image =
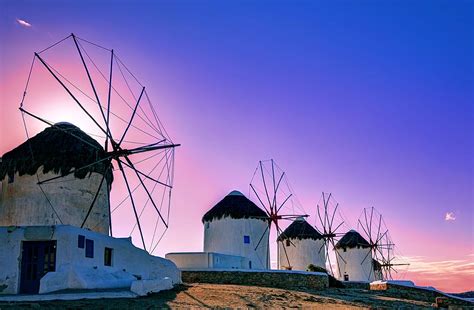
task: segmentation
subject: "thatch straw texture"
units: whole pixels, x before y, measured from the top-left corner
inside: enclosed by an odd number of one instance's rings
[[[34,175],[42,165],[43,167],[42,173],[54,172],[56,174],[64,175],[73,170],[91,164],[105,157],[105,152],[101,145],[96,141],[77,127],[68,123],[59,123],[46,129],[23,143],[14,149],[4,154],[0,163],[0,180],[4,179],[7,174],[12,181],[16,172],[20,175]],[[107,171],[106,177],[109,187],[113,180],[112,169],[108,169],[107,160],[77,171],[73,174],[76,178],[83,179],[91,173],[95,172],[103,174]]]
[[[202,217],[202,222],[209,222],[215,219],[220,219],[225,217],[229,217],[234,219],[249,218],[262,219],[260,220],[267,221],[267,214],[250,200],[246,197],[240,194],[241,195],[228,195],[219,202]]]
[[[279,234],[278,241],[282,241],[288,239],[300,239],[298,240],[307,239],[311,239],[316,240],[323,239],[323,236],[312,226],[305,220],[298,219],[292,222],[292,224],[285,229],[282,234]]]

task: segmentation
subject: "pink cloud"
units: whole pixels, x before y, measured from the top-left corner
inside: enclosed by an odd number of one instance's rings
[[[20,19],[16,19],[16,22],[20,25],[24,27],[27,27],[28,28],[33,26],[28,22],[24,20]]]
[[[474,261],[472,261],[472,255],[468,255],[467,259],[460,259],[437,261],[428,260],[426,257],[418,256],[406,257],[406,260],[410,263],[409,270],[405,275],[404,279],[413,280],[417,285],[428,286],[432,286],[446,292],[460,292],[472,290],[474,289],[473,282],[474,284]]]
[[[445,215],[445,221],[452,221],[456,220],[456,218],[453,212],[447,212]]]

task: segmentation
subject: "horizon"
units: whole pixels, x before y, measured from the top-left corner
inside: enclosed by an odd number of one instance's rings
[[[363,208],[375,207],[383,216],[396,245],[410,263],[405,279],[448,292],[474,291],[474,192],[474,118],[473,7],[470,3],[441,1],[395,2],[301,2],[293,7],[284,2],[269,3],[206,1],[207,6],[191,1],[176,2],[142,2],[147,9],[125,1],[111,11],[107,1],[97,3],[91,11],[92,2],[72,2],[67,5],[55,0],[40,5],[34,1],[2,2],[0,36],[5,43],[0,50],[0,156],[26,141],[19,107],[33,54],[73,33],[117,51],[147,89],[165,127],[175,142],[183,145],[176,150],[175,177],[169,229],[155,252],[160,257],[170,252],[201,251],[203,244],[202,215],[230,192],[237,189],[250,199],[249,183],[259,160],[274,159],[285,172],[304,210],[313,218],[322,192],[331,192],[340,204],[349,229],[357,229],[357,221]],[[43,104],[44,110],[61,117],[60,111],[47,111],[61,96],[38,86],[37,93],[51,101]],[[73,73],[75,64],[66,62]],[[44,6],[56,9],[45,12]]]

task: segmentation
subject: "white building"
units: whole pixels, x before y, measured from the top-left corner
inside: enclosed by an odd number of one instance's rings
[[[60,123],[54,127],[50,127],[3,156],[0,165],[0,294],[43,293],[67,289],[105,289],[126,288],[140,295],[165,289],[169,289],[181,281],[180,271],[171,261],[153,256],[134,246],[129,238],[115,238],[108,236],[109,218],[109,192],[113,177],[111,171],[104,162],[92,164],[106,156],[101,146],[78,128],[70,124]],[[70,170],[76,172],[38,186],[38,181],[67,174]],[[81,227],[95,198],[95,202],[83,229]],[[100,185],[105,172],[104,183]]]
[[[101,233],[108,234],[109,222],[109,213],[108,190],[112,184],[113,176],[111,170],[107,170],[106,161],[90,166],[63,177],[68,172],[94,162],[104,157],[105,153],[101,145],[74,125],[67,123],[60,123],[55,126],[46,129],[14,149],[4,154],[0,166],[0,226],[54,225],[58,224],[71,225],[80,227],[87,214],[97,192],[104,172],[107,171],[106,178],[101,187],[93,207],[84,227]],[[56,177],[60,177],[40,185],[37,183]]]
[[[294,270],[306,270],[310,264],[324,268],[325,268],[326,254],[323,236],[303,218],[299,218],[286,228],[278,238],[278,242],[279,252],[278,250],[279,269]]]
[[[0,227],[0,294],[37,293],[45,293],[68,289],[113,289],[117,288],[132,289],[154,280],[161,288],[170,288],[174,285],[181,282],[180,272],[171,261],[150,255],[145,251],[134,246],[129,238],[115,238],[88,230],[66,225],[57,225],[53,226]]]
[[[344,235],[337,243],[335,247],[338,275],[338,279],[342,281],[366,281],[370,282],[378,279],[380,274],[377,269],[377,265],[374,262],[372,255],[372,248],[368,241],[363,238],[359,233],[354,230],[351,230]]]
[[[267,214],[239,191],[232,191],[207,212],[202,219],[204,226],[204,251],[191,253],[168,253],[166,257],[173,261],[180,269],[216,269],[220,268],[227,269],[270,269],[268,248],[269,244],[269,238]]]
[[[247,257],[232,255],[210,252],[182,252],[180,253],[168,253],[165,257],[173,262],[182,270],[209,269],[249,269],[249,260]]]

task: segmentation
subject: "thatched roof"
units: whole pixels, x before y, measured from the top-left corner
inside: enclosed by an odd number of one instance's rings
[[[0,180],[4,179],[7,174],[12,180],[17,172],[21,175],[34,175],[42,165],[43,167],[43,173],[53,172],[56,174],[64,175],[73,169],[82,167],[95,162],[100,159],[105,157],[105,151],[99,143],[74,125],[67,123],[59,123],[46,129],[23,143],[14,149],[4,154],[0,163]],[[107,170],[107,160],[75,172],[74,177],[82,179],[91,173],[96,172],[102,174]],[[110,187],[113,180],[112,168],[107,171],[106,179]]]
[[[363,247],[361,248],[366,248],[370,247],[370,246],[369,242],[364,239],[357,231],[353,230],[347,232],[337,243],[335,246],[337,248],[355,248],[358,246]]]
[[[323,239],[323,236],[312,226],[304,219],[298,219],[294,221],[293,220],[292,224],[287,227],[278,237],[278,241],[282,241],[288,239],[300,239],[298,240],[307,239],[311,239],[316,240]]]
[[[372,262],[373,270],[377,271],[381,271],[382,270],[382,266],[380,262],[375,259],[372,259]]]
[[[202,222],[209,222],[215,219],[219,219],[229,217],[233,219],[252,218],[260,219],[266,221],[267,214],[239,191],[232,191],[220,201],[202,217]]]

